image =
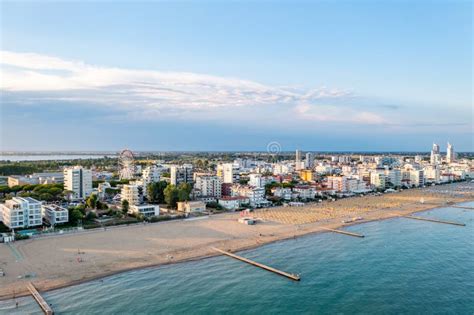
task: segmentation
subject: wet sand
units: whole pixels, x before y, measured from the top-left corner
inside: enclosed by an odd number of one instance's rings
[[[266,244],[311,233],[328,232],[320,227],[334,228],[371,221],[385,219],[443,206],[448,202],[462,202],[474,200],[474,184],[465,182],[412,190],[378,196],[357,197],[299,207],[282,207],[258,210],[251,215],[264,221],[253,226],[248,226],[237,222],[239,213],[227,213],[190,220],[172,221],[141,225],[112,227],[106,230],[98,229],[74,234],[44,237],[15,242],[11,245],[0,244],[0,266],[7,275],[0,278],[0,299],[4,299],[27,294],[26,284],[31,280],[40,291],[50,290],[91,280],[129,270],[199,259],[217,255],[210,247],[216,247],[226,250],[235,251],[253,248]],[[363,216],[363,220],[345,224],[340,221]],[[26,274],[34,275],[29,278],[24,278]],[[425,203],[419,202],[422,197]]]

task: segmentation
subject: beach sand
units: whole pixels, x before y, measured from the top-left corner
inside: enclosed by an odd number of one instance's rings
[[[474,184],[464,182],[376,196],[357,197],[299,207],[281,207],[258,210],[251,215],[262,220],[258,225],[248,226],[237,222],[240,213],[227,213],[189,220],[170,221],[150,224],[110,227],[105,230],[101,229],[91,230],[73,234],[43,237],[22,241],[18,241],[10,245],[0,244],[0,266],[7,276],[0,278],[0,299],[4,299],[28,294],[26,284],[31,280],[40,291],[54,289],[133,269],[179,262],[218,255],[211,247],[234,251],[252,248],[275,241],[296,237],[310,233],[325,232],[321,227],[336,228],[347,225],[395,217],[442,206],[448,202],[461,202],[474,200]],[[362,221],[346,224],[340,222],[358,216],[363,217]],[[422,197],[425,203],[419,202]]]

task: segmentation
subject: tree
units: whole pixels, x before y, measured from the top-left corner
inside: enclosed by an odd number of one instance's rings
[[[186,183],[182,183],[177,186],[178,191],[178,200],[181,201],[188,201],[189,199],[190,194],[192,190],[192,186],[190,184]]]
[[[73,223],[72,224],[78,223],[79,220],[82,220],[83,216],[83,214],[80,210],[76,208],[71,208],[73,209],[69,209],[69,223]]]
[[[126,214],[127,213],[128,213],[129,208],[129,204],[128,199],[127,201],[126,199],[122,201],[122,212]]]
[[[164,191],[167,186],[167,182],[165,181],[161,181],[157,182],[151,183],[147,186],[148,201],[152,203],[164,203],[165,201],[164,195]]]
[[[81,204],[77,206],[76,207],[75,209],[80,211],[82,214],[83,215],[87,214],[86,213],[85,209],[85,205]]]
[[[96,194],[91,194],[87,200],[86,203],[89,208],[96,209],[97,206],[98,198]]]
[[[178,200],[178,190],[176,186],[174,185],[168,185],[164,190],[164,195],[165,201],[168,206],[172,208],[175,208]]]

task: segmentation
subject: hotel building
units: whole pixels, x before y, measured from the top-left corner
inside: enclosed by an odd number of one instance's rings
[[[5,204],[0,204],[0,219],[9,229],[22,228],[33,227],[42,225],[41,202],[32,198],[28,197],[15,197],[10,200],[6,200]]]
[[[84,168],[80,166],[75,166],[64,169],[64,189],[73,192],[73,199],[86,199],[92,192],[92,174],[91,170]]]

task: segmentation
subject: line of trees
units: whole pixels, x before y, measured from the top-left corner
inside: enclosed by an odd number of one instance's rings
[[[49,201],[59,201],[64,199],[66,193],[68,193],[64,191],[64,185],[61,183],[54,184],[48,184],[26,185],[20,185],[11,187],[5,186],[0,186],[0,194],[4,199],[9,199],[15,196],[24,197],[30,197],[34,198],[38,200]]]

